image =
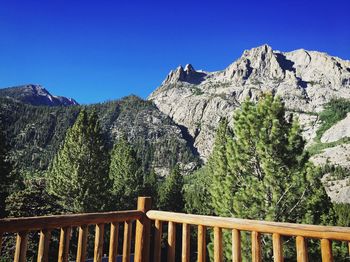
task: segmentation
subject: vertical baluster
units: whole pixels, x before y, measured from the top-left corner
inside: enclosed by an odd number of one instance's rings
[[[214,230],[214,262],[222,262],[223,260],[223,252],[222,235],[222,229],[218,227],[215,227]]]
[[[176,230],[176,224],[173,222],[169,222],[168,225],[168,248],[167,261],[170,262],[174,262],[175,260],[175,254]]]
[[[274,262],[282,262],[284,261],[283,252],[282,241],[281,236],[280,234],[274,233],[273,236],[273,246]]]
[[[76,262],[85,262],[86,256],[87,243],[88,231],[88,226],[86,225],[84,225],[79,227],[78,245],[77,252]]]
[[[252,261],[255,262],[261,262],[262,260],[262,255],[261,240],[261,236],[259,232],[253,231],[251,236],[252,244]]]
[[[64,227],[66,228],[61,228],[60,235],[59,249],[58,258],[58,262],[68,262],[69,252],[69,246],[71,234],[71,227]]]
[[[236,229],[233,229],[232,232],[232,261],[235,262],[240,262],[241,260],[241,238],[240,231]]]
[[[156,220],[155,223],[155,232],[154,255],[154,259],[153,257],[154,262],[160,262],[161,260],[161,248],[162,230],[162,221],[158,220]]]
[[[110,236],[109,255],[109,262],[115,262],[118,254],[118,240],[119,224],[116,222],[112,222],[110,228]]]
[[[198,262],[205,262],[206,260],[206,227],[201,225],[199,225],[198,228],[198,241],[197,239],[198,251],[197,258]]]
[[[94,255],[94,262],[101,262],[102,260],[103,254],[103,250],[104,232],[104,224],[98,224],[97,226],[96,224],[95,236]]]
[[[297,262],[308,262],[307,246],[306,243],[305,238],[301,236],[297,236],[296,238],[297,256]]]
[[[330,240],[328,239],[321,239],[321,246],[322,262],[333,262],[332,248],[332,244]]]
[[[124,231],[123,248],[123,257],[122,261],[125,262],[130,262],[131,243],[132,225],[132,221],[126,221],[124,224]]]
[[[20,232],[17,234],[16,247],[14,261],[15,262],[25,262],[26,260],[27,245],[28,239],[28,233],[26,232]]]
[[[40,233],[40,237],[39,244],[37,261],[40,262],[47,262],[48,260],[48,256],[49,246],[51,235],[51,231],[47,229],[43,229]]]
[[[183,224],[182,233],[182,262],[189,262],[190,252],[190,225],[189,225],[185,223]]]

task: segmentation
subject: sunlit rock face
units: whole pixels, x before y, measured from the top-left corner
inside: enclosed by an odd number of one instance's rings
[[[321,111],[325,103],[329,102],[333,98],[350,98],[350,62],[324,53],[313,51],[307,51],[302,49],[290,52],[282,52],[274,50],[267,44],[259,47],[244,51],[241,57],[222,71],[210,72],[195,70],[192,65],[180,66],[169,74],[160,86],[147,98],[154,102],[161,111],[169,116],[178,124],[186,128],[193,139],[195,147],[203,159],[207,159],[212,149],[216,129],[221,117],[228,117],[231,121],[233,111],[248,97],[254,101],[264,92],[271,92],[281,97],[289,111],[295,113],[303,126],[305,138],[309,141],[315,136],[315,132],[318,126],[317,117],[313,113]]]

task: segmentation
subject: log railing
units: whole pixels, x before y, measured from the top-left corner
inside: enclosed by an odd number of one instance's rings
[[[167,261],[175,261],[175,257],[180,258],[184,262],[190,261],[191,249],[190,244],[191,228],[197,227],[197,242],[196,259],[200,262],[206,261],[207,254],[207,247],[206,238],[208,230],[213,230],[214,246],[214,252],[213,257],[215,262],[223,262],[223,230],[229,230],[232,234],[232,261],[237,262],[242,260],[241,232],[249,232],[251,236],[251,257],[254,262],[262,261],[262,252],[264,248],[261,240],[263,235],[272,235],[273,261],[278,262],[283,261],[283,237],[295,237],[296,253],[296,261],[308,261],[307,239],[319,239],[321,244],[321,251],[322,261],[333,261],[332,248],[332,241],[346,241],[350,247],[350,228],[271,222],[252,220],[196,215],[150,210],[151,204],[151,199],[146,197],[139,197],[137,210],[100,213],[39,217],[4,219],[0,220],[0,248],[2,244],[2,236],[9,233],[17,233],[17,238],[14,261],[26,261],[26,255],[29,232],[40,231],[40,237],[37,254],[37,261],[54,261],[48,257],[52,232],[59,229],[60,235],[57,256],[57,261],[68,261],[68,256],[70,249],[70,240],[72,228],[77,227],[79,231],[75,261],[85,261],[88,242],[89,226],[95,226],[94,253],[94,261],[102,261],[103,254],[107,253],[109,262],[115,262],[118,254],[118,236],[123,236],[122,252],[123,262],[129,262],[131,257],[131,249],[133,234],[135,228],[134,249],[134,261],[143,262],[153,261],[158,262],[162,261],[162,249],[163,231],[167,231],[167,239],[166,243],[167,253]],[[109,248],[104,245],[105,229],[109,229]],[[183,240],[178,244],[176,240],[176,234],[180,234]],[[120,223],[124,225],[122,235],[118,232]],[[176,245],[181,246],[181,254],[176,254]],[[150,250],[150,244],[151,234],[153,237],[152,250]],[[151,228],[151,223],[155,223],[153,232]],[[176,230],[181,224],[182,230]],[[136,220],[136,227],[132,225]]]
[[[78,237],[77,250],[75,260],[81,262],[86,260],[87,245],[88,243],[89,226],[95,226],[94,257],[95,262],[101,261],[104,253],[104,241],[105,225],[109,225],[110,233],[108,258],[109,262],[115,262],[118,254],[118,232],[120,224],[124,224],[123,245],[122,252],[123,262],[130,262],[132,233],[133,224],[136,220],[134,257],[134,261],[141,261],[143,255],[150,256],[147,252],[149,243],[148,239],[150,234],[145,228],[149,229],[149,222],[144,213],[150,209],[150,198],[144,197],[138,198],[138,210],[96,213],[50,216],[22,218],[9,218],[0,220],[0,249],[1,247],[3,234],[16,233],[17,237],[14,257],[14,261],[22,262],[26,261],[26,257],[28,241],[28,237],[31,232],[40,232],[40,238],[38,246],[37,261],[53,261],[48,257],[51,237],[51,232],[58,229],[60,233],[57,258],[55,261],[64,262],[68,261],[71,235],[72,228],[77,227],[79,232]]]
[[[308,261],[308,254],[306,242],[307,238],[320,239],[321,243],[321,251],[322,261],[333,261],[332,250],[332,240],[345,241],[348,243],[350,257],[350,228],[345,227],[323,226],[286,223],[272,222],[242,219],[195,215],[151,210],[146,213],[148,218],[155,221],[156,236],[154,246],[154,262],[160,262],[161,250],[160,246],[162,227],[163,222],[168,222],[168,244],[167,261],[175,261],[175,248],[176,244],[174,239],[176,223],[182,225],[182,261],[186,262],[190,261],[189,253],[188,249],[190,245],[189,241],[189,225],[193,225],[198,227],[197,259],[200,262],[205,261],[206,255],[206,229],[213,228],[214,236],[214,261],[219,262],[223,261],[223,249],[222,230],[227,229],[232,231],[232,261],[236,262],[241,261],[241,231],[247,231],[251,233],[252,261],[255,262],[262,261],[262,251],[263,247],[261,241],[262,234],[267,234],[272,235],[273,247],[273,256],[275,262],[280,262],[284,260],[283,255],[283,249],[282,236],[296,237],[296,260],[299,262],[304,262]]]

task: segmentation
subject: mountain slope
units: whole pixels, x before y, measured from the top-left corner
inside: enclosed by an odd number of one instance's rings
[[[147,98],[154,102],[161,111],[169,116],[178,124],[187,128],[194,140],[194,145],[204,160],[210,155],[214,140],[215,130],[221,117],[227,117],[231,120],[232,113],[244,99],[249,98],[255,100],[264,92],[269,91],[282,97],[289,111],[297,113],[300,121],[303,125],[305,138],[310,141],[315,137],[318,126],[317,112],[322,111],[324,105],[334,98],[343,98],[350,99],[350,62],[315,51],[298,50],[290,52],[275,51],[267,44],[244,52],[241,57],[222,71],[213,72],[197,71],[190,64],[171,71],[163,83]]]
[[[50,94],[46,89],[39,85],[35,85],[29,84],[31,85],[27,85],[5,88],[0,90],[0,97],[6,97],[14,99],[21,102],[33,105],[40,106],[38,105],[45,106],[62,106],[79,105],[74,99],[60,96],[55,96]]]
[[[87,110],[95,110],[99,116],[99,119],[109,147],[112,148],[114,142],[120,135],[125,135],[134,146],[138,154],[142,159],[142,165],[145,170],[154,169],[159,175],[166,175],[175,164],[180,164],[184,170],[192,170],[198,163],[198,157],[194,155],[191,148],[183,137],[183,131],[169,118],[158,110],[152,103],[133,96],[118,100],[94,105],[84,106]],[[12,157],[18,169],[32,170],[36,169],[45,170],[49,164],[64,139],[67,129],[72,126],[79,112],[83,106],[53,107],[32,106],[7,98],[0,98],[0,113],[6,122],[6,131],[12,147]]]

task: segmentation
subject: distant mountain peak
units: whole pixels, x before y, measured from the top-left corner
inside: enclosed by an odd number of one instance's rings
[[[57,96],[53,95],[41,85],[33,84],[24,85],[0,89],[0,97],[8,97],[19,101],[25,103],[37,106],[65,106],[78,105],[77,101],[71,98],[61,97],[63,96]]]

